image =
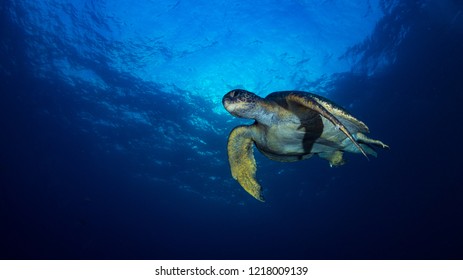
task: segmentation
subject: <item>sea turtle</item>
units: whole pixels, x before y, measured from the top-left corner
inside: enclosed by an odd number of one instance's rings
[[[256,164],[253,153],[253,144],[255,144],[258,150],[267,157],[272,160],[284,162],[292,162],[306,159],[315,154],[324,159],[328,160],[331,166],[338,166],[344,164],[343,152],[362,153],[365,157],[377,155],[373,147],[389,148],[383,142],[369,138],[364,134],[369,132],[368,127],[363,123],[332,102],[318,95],[301,91],[287,91],[273,92],[263,99],[252,92],[240,89],[236,89],[229,92],[223,97],[222,102],[226,110],[234,116],[242,118],[254,119],[256,121],[251,125],[236,126],[231,132],[228,139],[228,156],[232,175],[246,191],[258,200],[264,201],[261,188],[255,178]]]

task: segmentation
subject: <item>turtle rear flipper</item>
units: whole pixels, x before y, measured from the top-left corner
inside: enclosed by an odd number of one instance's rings
[[[356,140],[360,143],[363,143],[372,146],[380,147],[385,149],[389,149],[389,146],[385,144],[381,141],[370,138],[362,133],[361,134],[360,132],[355,135]]]
[[[261,187],[255,179],[256,169],[256,162],[253,153],[253,141],[251,135],[251,130],[249,126],[238,126],[232,130],[229,136],[227,148],[228,148],[228,156],[233,178],[236,179],[243,188],[256,199],[263,202],[264,200]]]
[[[338,150],[336,151],[319,153],[318,156],[329,161],[331,167],[335,167],[340,166],[345,164],[345,160],[343,158],[343,152]]]
[[[355,138],[357,142],[367,154],[373,156],[373,157],[377,157],[377,152],[375,151],[378,147],[379,148],[389,149],[389,146],[378,140],[377,140],[370,138],[362,133],[358,132],[359,133],[354,134],[354,138]],[[344,149],[342,150],[354,153],[358,151],[356,146],[349,142],[349,138],[343,141]]]

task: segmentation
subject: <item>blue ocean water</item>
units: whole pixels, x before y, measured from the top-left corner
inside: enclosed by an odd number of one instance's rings
[[[8,0],[0,2],[0,219],[0,259],[463,259],[463,193],[460,180],[463,88],[463,4],[456,0],[404,0],[314,1],[310,0],[210,1],[173,1]],[[244,88],[264,96],[273,91],[293,89],[311,91],[331,99],[368,124],[372,137],[380,139],[392,147],[369,161],[357,154],[347,154],[347,165],[331,169],[326,161],[316,158],[294,163],[273,162],[256,152],[259,179],[264,188],[266,203],[258,202],[246,193],[230,175],[226,150],[227,137],[232,128],[249,121],[234,118],[223,109],[220,98],[233,88]]]

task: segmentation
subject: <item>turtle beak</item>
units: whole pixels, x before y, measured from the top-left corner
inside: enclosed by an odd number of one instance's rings
[[[227,104],[228,106],[231,100],[226,96],[228,95],[225,95],[222,100],[222,103],[225,108],[227,107]]]
[[[225,108],[232,103],[232,100],[235,94],[235,92],[233,91],[230,92],[224,95],[223,100],[222,98],[222,103]]]
[[[236,103],[230,95],[229,93],[223,97],[222,102],[223,105],[226,110],[233,115],[235,115],[234,112],[235,108],[237,104]]]

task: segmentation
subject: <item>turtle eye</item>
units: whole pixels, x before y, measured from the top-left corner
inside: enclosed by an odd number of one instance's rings
[[[230,97],[233,98],[235,95],[235,91],[231,91],[230,93]]]

